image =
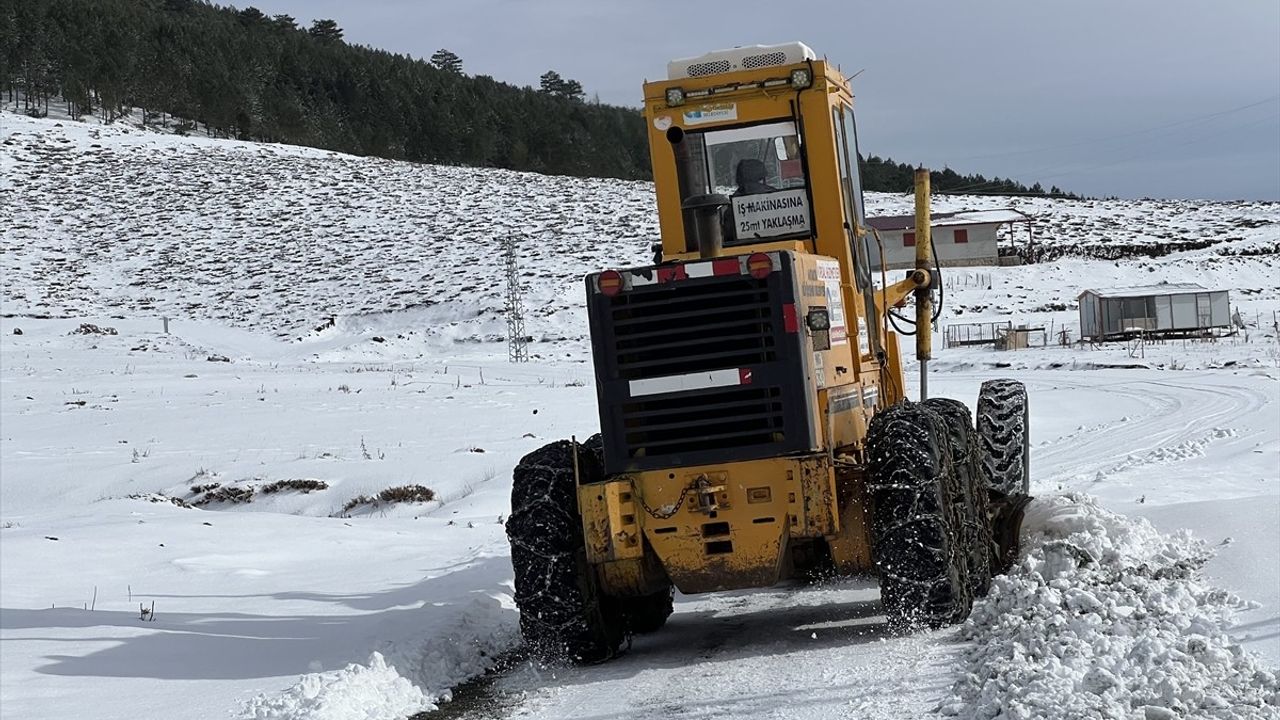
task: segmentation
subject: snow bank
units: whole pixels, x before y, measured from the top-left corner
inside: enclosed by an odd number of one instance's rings
[[[453,687],[490,670],[500,655],[513,649],[519,641],[513,601],[509,595],[473,599],[456,619],[453,629],[443,633],[437,626],[431,633],[409,639],[401,638],[383,643],[383,651],[372,654],[367,665],[351,664],[337,672],[316,672],[303,675],[296,683],[280,694],[263,693],[244,704],[242,718],[253,720],[399,720],[418,712],[437,709],[436,703],[451,701]]]
[[[338,671],[305,675],[283,695],[272,698],[260,696],[246,703],[243,716],[255,720],[397,720],[416,713],[437,708],[422,692],[387,663],[380,653],[374,652],[367,666],[353,663]]]
[[[387,655],[429,695],[438,702],[451,701],[453,688],[492,669],[500,656],[516,648],[521,642],[513,597],[509,595],[473,600],[457,620],[451,631],[435,633],[415,648],[407,649],[402,641],[386,648]]]
[[[1280,710],[1280,685],[1274,672],[1266,670],[1227,635],[1224,629],[1244,603],[1230,594],[1203,584],[1197,571],[1210,556],[1204,545],[1186,535],[1162,536],[1145,520],[1128,518],[1103,510],[1092,497],[1066,494],[1033,503],[1025,520],[1032,550],[1012,572],[995,580],[988,597],[978,603],[960,634],[972,643],[964,655],[965,671],[940,709],[943,714],[978,719],[994,718],[1060,720],[1092,717],[1149,720],[1184,717],[1248,720],[1275,717]]]

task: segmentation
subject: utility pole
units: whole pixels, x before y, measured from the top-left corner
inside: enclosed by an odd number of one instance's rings
[[[508,328],[509,350],[509,362],[528,362],[527,337],[525,331],[521,290],[519,279],[516,249],[517,245],[514,234],[509,233],[504,236],[503,245],[507,286],[507,294],[505,308]]]

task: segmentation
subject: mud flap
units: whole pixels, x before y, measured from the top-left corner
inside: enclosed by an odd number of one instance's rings
[[[1010,497],[997,492],[991,492],[989,508],[993,538],[997,547],[997,571],[1001,574],[1006,573],[1018,559],[1020,548],[1020,533],[1026,507],[1032,500],[1031,496],[1021,494]]]

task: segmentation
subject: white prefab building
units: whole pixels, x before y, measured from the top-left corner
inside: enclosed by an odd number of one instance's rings
[[[1201,333],[1232,325],[1228,292],[1224,290],[1210,290],[1196,284],[1163,284],[1143,287],[1083,291],[1078,297],[1081,337],[1094,340],[1117,339],[1141,334],[1172,335]]]
[[[944,267],[998,265],[1000,261],[997,242],[997,229],[1005,223],[1033,223],[1032,217],[1013,209],[994,210],[931,214],[931,233],[939,265]],[[866,223],[877,231],[879,243],[872,237],[869,246],[872,268],[896,270],[914,267],[916,250],[915,215],[868,217]],[[883,263],[879,253],[883,244]]]

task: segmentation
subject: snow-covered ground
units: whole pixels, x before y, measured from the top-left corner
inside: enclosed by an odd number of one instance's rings
[[[594,400],[579,277],[589,269],[642,261],[655,231],[648,185],[397,163],[289,148],[1,115],[3,311],[0,327],[0,713],[4,718],[400,718],[431,707],[519,642],[504,534],[512,464],[543,441],[594,432]],[[946,198],[940,209],[1018,206],[1042,219],[1037,242],[1153,245],[1197,241],[1160,258],[1090,259],[948,272],[947,321],[999,320],[1072,327],[1075,295],[1085,287],[1189,281],[1229,289],[1249,332],[1214,342],[997,352],[976,348],[938,350],[932,391],[972,402],[982,379],[1012,375],[1032,391],[1033,491],[1026,558],[964,628],[897,637],[884,627],[873,582],[861,579],[748,593],[679,598],[669,626],[604,667],[546,669],[521,663],[482,689],[490,711],[520,717],[919,717],[935,712],[964,717],[1096,717],[1276,717],[1280,703],[1274,672],[1280,664],[1280,346],[1271,318],[1280,307],[1280,206],[1271,204]],[[507,364],[499,241],[518,233],[534,362]],[[382,490],[419,485],[435,492],[428,502],[383,502]],[[872,196],[873,212],[905,211],[907,197]]]

